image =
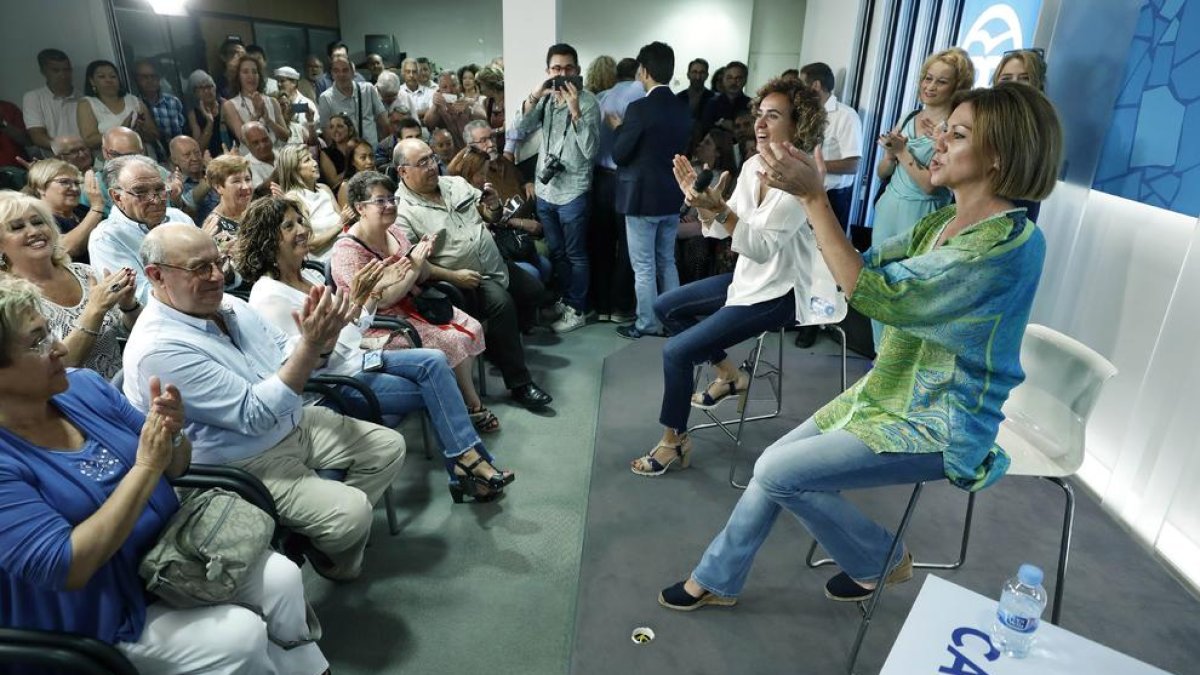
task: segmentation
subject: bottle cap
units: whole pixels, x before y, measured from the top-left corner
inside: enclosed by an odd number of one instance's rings
[[[1036,586],[1042,583],[1044,576],[1043,571],[1037,566],[1030,564],[1022,564],[1018,571],[1018,578],[1021,583],[1028,586]]]

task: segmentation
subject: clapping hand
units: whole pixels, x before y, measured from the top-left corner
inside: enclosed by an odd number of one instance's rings
[[[696,192],[694,188],[697,175],[688,158],[681,155],[675,155],[673,163],[673,173],[687,204],[691,206],[709,211],[721,211],[725,206],[723,195],[730,179],[730,172],[722,172],[716,184],[709,187],[702,192]]]
[[[422,266],[428,258],[431,253],[436,237],[430,233],[421,238],[417,244],[413,246],[408,253],[408,257],[412,259],[414,266]]]
[[[160,380],[157,376],[151,376],[149,380],[150,406],[150,412],[160,415],[168,431],[172,434],[181,432],[185,423],[184,408],[180,391],[173,385],[166,385],[165,392],[162,386]]]
[[[824,181],[826,170],[820,147],[815,147],[812,157],[789,144],[779,143],[771,143],[766,151],[761,154],[767,170],[758,173],[759,177],[767,186],[779,189],[803,199],[810,199],[825,194]]]
[[[83,188],[88,198],[91,210],[102,210],[104,204],[103,193],[99,186],[99,182],[97,178],[94,170],[90,169],[84,174]]]
[[[379,283],[385,271],[385,264],[379,260],[372,260],[356,271],[351,281],[350,292],[351,303],[356,306],[362,307],[366,305]]]
[[[111,273],[106,270],[104,278],[92,286],[89,293],[89,304],[95,302],[105,312],[117,305],[128,306],[133,299],[136,288],[136,277],[131,268],[123,268]]]
[[[331,350],[341,330],[353,316],[353,308],[347,295],[335,292],[329,292],[325,286],[315,286],[309,292],[302,309],[293,311],[293,318],[299,330],[302,342],[322,353]]]

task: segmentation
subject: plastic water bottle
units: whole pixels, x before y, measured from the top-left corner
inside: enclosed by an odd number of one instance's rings
[[[1021,564],[1016,577],[1008,579],[1003,588],[996,619],[992,628],[992,643],[1009,657],[1020,658],[1027,656],[1035,640],[1035,633],[1040,623],[1040,617],[1047,603],[1047,595],[1042,585],[1043,571],[1033,564]]]

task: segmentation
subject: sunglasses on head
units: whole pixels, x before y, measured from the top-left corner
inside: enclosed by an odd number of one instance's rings
[[[1034,47],[1032,48],[1027,48],[1010,50],[1003,52],[1002,57],[1006,57],[1010,55],[1017,54],[1024,52],[1030,52],[1035,54],[1040,60],[1045,61],[1045,52],[1044,48],[1038,47]]]

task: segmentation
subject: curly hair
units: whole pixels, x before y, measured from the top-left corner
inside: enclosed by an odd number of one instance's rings
[[[481,93],[486,96],[499,95],[503,95],[505,86],[503,69],[495,66],[490,65],[481,69],[476,75],[476,81]],[[491,94],[487,93],[490,90]]]
[[[617,80],[616,69],[616,63],[612,57],[606,55],[602,55],[595,58],[588,67],[585,79],[585,88],[595,95],[614,86]]]
[[[791,119],[796,128],[791,143],[803,152],[812,152],[814,148],[821,144],[826,124],[826,114],[817,92],[807,88],[797,80],[774,78],[762,86],[757,92],[751,107],[757,109],[769,94],[782,94],[791,104]]]
[[[935,63],[942,63],[954,70],[954,91],[961,91],[969,90],[974,86],[975,74],[975,68],[967,52],[959,47],[953,47],[933,54],[925,60],[919,72],[918,85],[923,80],[931,66]]]
[[[243,216],[233,251],[233,263],[238,272],[246,282],[252,283],[264,275],[278,279],[279,273],[277,261],[282,226],[288,210],[295,210],[307,222],[307,209],[299,199],[290,196],[257,198],[250,204]]]

